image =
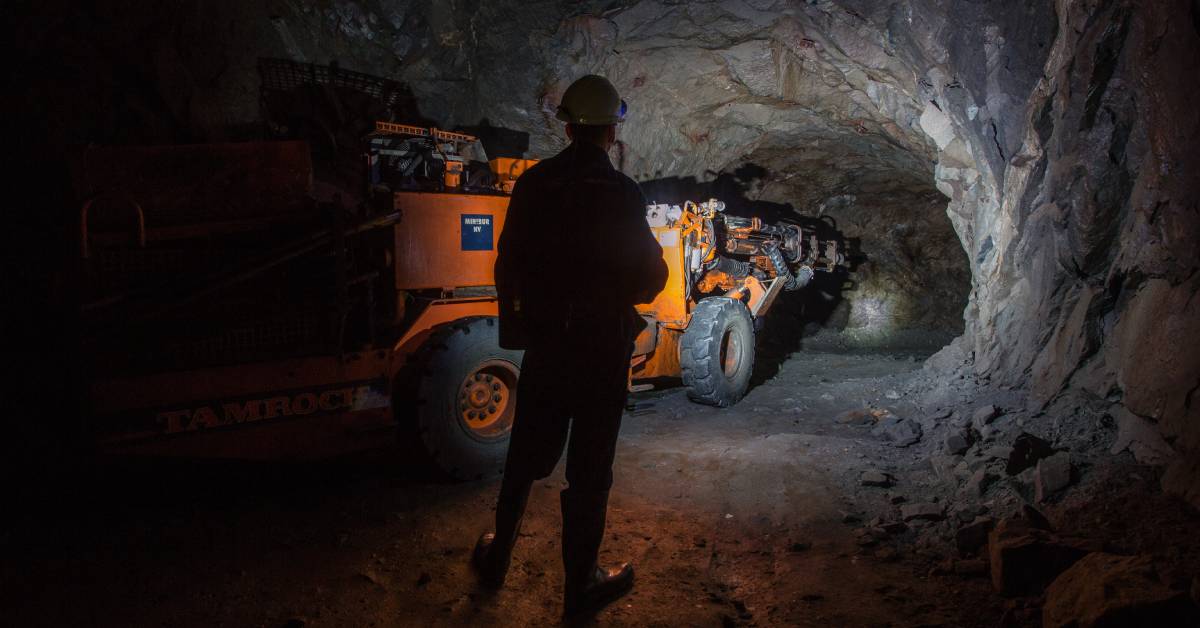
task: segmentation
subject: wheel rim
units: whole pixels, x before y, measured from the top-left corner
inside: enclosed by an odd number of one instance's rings
[[[744,352],[742,342],[738,334],[735,333],[733,329],[725,330],[721,344],[721,354],[720,354],[722,370],[727,378],[731,378],[739,371]]]
[[[493,440],[504,436],[510,431],[515,410],[516,385],[518,372],[512,363],[502,360],[489,360],[480,364],[464,379],[459,391],[457,406],[457,414],[461,423],[470,435],[483,440]]]

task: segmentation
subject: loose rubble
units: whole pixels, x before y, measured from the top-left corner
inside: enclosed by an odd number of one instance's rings
[[[989,535],[988,550],[993,585],[997,592],[1007,596],[1037,595],[1060,574],[1093,549],[1086,541],[1062,538],[1047,530],[1037,527],[1027,519],[1006,519],[999,522]]]
[[[1060,575],[1048,588],[1042,617],[1043,626],[1049,628],[1120,626],[1137,626],[1156,627],[1200,625],[1200,610],[1187,591],[1170,587],[1163,582],[1152,560],[1145,556],[1121,556],[1097,552],[1085,556]]]
[[[923,433],[920,424],[913,420],[892,415],[888,415],[881,420],[877,427],[872,430],[872,434],[881,438],[897,447],[907,447],[916,443],[921,440]]]

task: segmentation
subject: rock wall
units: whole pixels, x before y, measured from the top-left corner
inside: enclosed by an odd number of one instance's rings
[[[991,137],[970,124],[978,106],[991,106],[995,73],[1012,63],[1007,53],[1024,40],[1020,32],[986,29],[984,71],[963,76],[968,98],[954,102],[952,92],[934,89],[942,111],[927,118],[930,131],[946,133],[939,143],[938,186],[951,197],[949,211],[971,260],[974,287],[967,315],[967,337],[977,372],[1001,384],[1030,387],[1035,399],[1046,403],[1065,393],[1083,393],[1115,403],[1111,412],[1125,434],[1156,441],[1153,426],[1176,455],[1163,483],[1200,505],[1196,460],[1200,452],[1200,417],[1194,394],[1200,386],[1200,356],[1187,341],[1199,333],[1196,235],[1200,234],[1200,216],[1197,212],[1197,83],[1178,79],[1193,72],[1200,60],[1200,9],[1195,2],[1063,1],[1055,3],[1055,41],[1029,92],[1008,92],[1007,112]],[[1157,443],[1143,443],[1141,449],[1159,450]]]
[[[30,69],[16,99],[39,113],[28,127],[57,146],[93,141],[208,141],[251,136],[259,119],[256,60],[263,56],[339,65],[406,83],[421,117],[446,127],[491,125],[527,134],[530,156],[548,156],[566,143],[553,109],[569,81],[588,71],[610,76],[633,108],[614,156],[623,170],[648,183],[667,178],[707,181],[750,164],[765,171],[747,197],[807,214],[836,216],[876,250],[846,320],[869,320],[874,309],[909,308],[903,324],[946,324],[962,303],[949,297],[963,281],[933,189],[950,198],[945,212],[965,251],[971,286],[963,336],[937,363],[969,362],[979,375],[1003,386],[1028,386],[1042,403],[1070,391],[1109,400],[1130,431],[1160,434],[1179,461],[1196,461],[1200,440],[1195,391],[1200,388],[1200,354],[1188,345],[1197,335],[1197,108],[1198,4],[1188,0],[1004,0],[984,1],[756,0],[588,2],[447,0],[406,2],[398,0],[108,2],[85,6],[51,0],[31,7],[13,42],[35,53],[15,64]],[[1167,483],[1200,502],[1197,470],[1177,461]]]

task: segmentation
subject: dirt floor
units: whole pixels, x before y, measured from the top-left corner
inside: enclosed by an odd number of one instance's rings
[[[947,563],[947,542],[959,520],[1018,501],[1016,489],[965,505],[951,501],[931,463],[939,447],[932,431],[911,447],[900,447],[847,418],[847,410],[886,409],[895,415],[954,416],[955,408],[929,408],[927,399],[966,396],[967,382],[941,382],[922,369],[922,352],[864,353],[807,349],[773,361],[767,350],[757,385],[735,408],[717,409],[691,404],[681,389],[639,394],[624,419],[602,561],[632,560],[638,570],[635,591],[596,616],[598,624],[641,626],[990,626],[1035,622],[1035,611],[996,596],[978,562]],[[347,460],[305,465],[137,465],[79,480],[80,494],[47,495],[40,516],[29,515],[6,533],[3,575],[4,624],[18,626],[519,626],[559,624],[561,583],[558,500],[563,471],[536,485],[506,590],[491,595],[477,588],[467,562],[477,534],[489,527],[498,481],[455,485],[427,478],[383,452]],[[937,499],[945,515],[902,522],[900,506]],[[863,486],[866,471],[887,473],[892,487]],[[1076,503],[1077,517],[1093,516]]]

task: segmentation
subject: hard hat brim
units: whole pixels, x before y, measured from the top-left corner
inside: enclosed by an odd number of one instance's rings
[[[588,126],[606,126],[624,123],[628,107],[627,103],[622,99],[615,115],[588,119],[576,119],[560,104],[556,110],[556,119],[567,123]]]

